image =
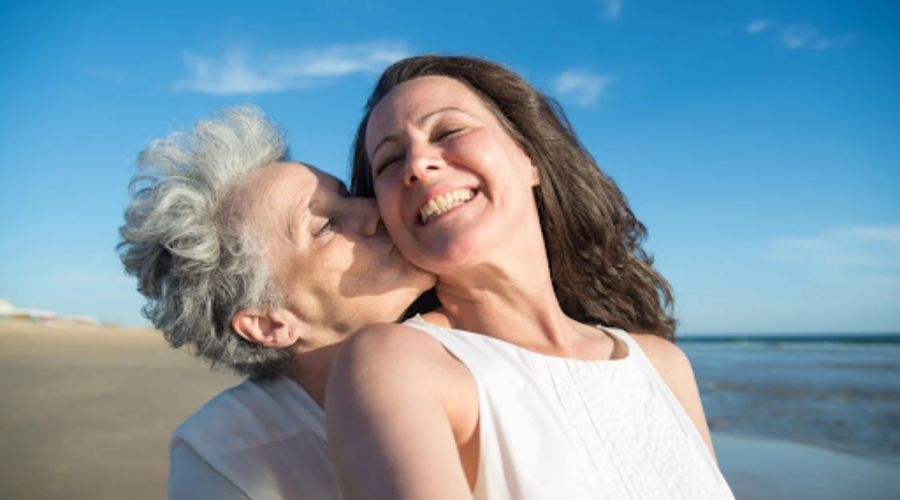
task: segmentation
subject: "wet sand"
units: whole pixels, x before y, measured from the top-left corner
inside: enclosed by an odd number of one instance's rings
[[[168,347],[159,333],[150,330],[58,325],[0,320],[0,450],[0,499],[165,499],[168,440],[174,427],[220,390],[238,382],[240,378],[228,372],[210,372],[202,361]],[[893,466],[824,449],[787,442],[714,435],[721,466],[738,499],[850,498],[861,499],[900,498],[900,472]]]
[[[893,464],[850,455],[819,447],[791,442],[723,435],[715,435],[714,440],[720,466],[737,498],[741,500],[783,500],[804,499],[831,500],[891,500],[900,498],[900,469]]]
[[[217,392],[239,381],[238,377],[226,372],[210,372],[202,362],[186,353],[168,348],[159,333],[150,330],[42,324],[0,319],[0,399],[2,406],[0,417],[0,499],[165,499],[168,439],[175,426]]]

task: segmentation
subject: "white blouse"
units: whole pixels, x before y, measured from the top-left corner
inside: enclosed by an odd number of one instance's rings
[[[175,500],[211,500],[218,499],[253,500],[308,499],[337,500],[338,494],[328,457],[324,412],[299,384],[287,378],[280,378],[272,382],[258,383],[248,380],[217,395],[177,428],[170,443],[169,498]]]
[[[405,323],[436,338],[472,372],[479,393],[480,463],[474,498],[479,500],[622,499],[733,499],[734,497],[693,422],[637,344],[625,331],[603,328],[628,346],[628,355],[622,359],[593,361],[543,355],[489,336],[433,325],[416,316]]]

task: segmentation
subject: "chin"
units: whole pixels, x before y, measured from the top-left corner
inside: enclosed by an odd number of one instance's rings
[[[451,242],[441,248],[432,250],[426,255],[421,255],[422,264],[421,267],[436,275],[444,275],[473,266],[479,259],[478,245],[471,241],[466,243],[458,242]]]
[[[417,283],[424,282],[426,283],[435,281],[436,279],[432,273],[416,265],[405,258],[400,257],[399,263],[393,263],[398,270],[397,274],[403,282],[399,284],[401,285],[410,281]]]
[[[437,277],[432,273],[410,265],[408,272],[413,282],[413,286],[418,293],[422,293],[431,288],[437,283]]]

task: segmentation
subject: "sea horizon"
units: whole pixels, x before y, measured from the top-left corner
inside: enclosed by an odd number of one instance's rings
[[[837,342],[860,343],[900,343],[900,332],[885,331],[883,332],[798,332],[776,333],[769,332],[763,333],[744,332],[732,333],[681,333],[676,335],[676,342],[733,342],[737,341],[758,342]]]

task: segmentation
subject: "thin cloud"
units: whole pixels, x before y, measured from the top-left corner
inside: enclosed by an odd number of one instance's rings
[[[610,21],[616,21],[620,18],[623,8],[623,0],[602,0],[603,13],[605,18]]]
[[[830,229],[816,236],[794,237],[781,238],[774,242],[774,257],[778,260],[809,264],[823,265],[850,268],[864,268],[883,271],[900,271],[900,225],[886,225],[882,226],[862,226]]]
[[[770,19],[756,19],[746,24],[744,28],[745,35],[754,36],[771,32],[777,41],[784,47],[790,50],[825,50],[851,43],[855,38],[853,34],[849,33],[833,36],[824,35],[815,27],[807,23],[791,24],[782,24]]]
[[[774,23],[772,21],[763,19],[759,19],[750,22],[745,26],[744,31],[748,34],[752,35],[761,33],[767,30],[772,27]]]
[[[900,243],[900,225],[892,226],[868,226],[848,228],[837,230],[837,234],[844,237],[855,238],[873,242]]]
[[[853,36],[849,34],[831,37],[821,35],[815,27],[804,24],[784,26],[780,31],[780,39],[783,45],[789,49],[794,50],[806,49],[821,50],[826,50],[838,46],[847,44],[853,40]]]
[[[231,50],[221,57],[202,56],[189,52],[184,52],[184,60],[189,75],[175,83],[176,89],[216,95],[251,94],[295,90],[328,83],[355,74],[372,74],[380,71],[389,64],[408,56],[411,52],[404,43],[368,42],[351,45],[337,45],[287,52],[264,54],[252,54],[244,50]]]
[[[611,81],[611,77],[594,73],[586,70],[566,70],[557,77],[554,86],[555,92],[563,99],[570,100],[580,107],[590,107],[594,105],[600,97],[606,87]]]

